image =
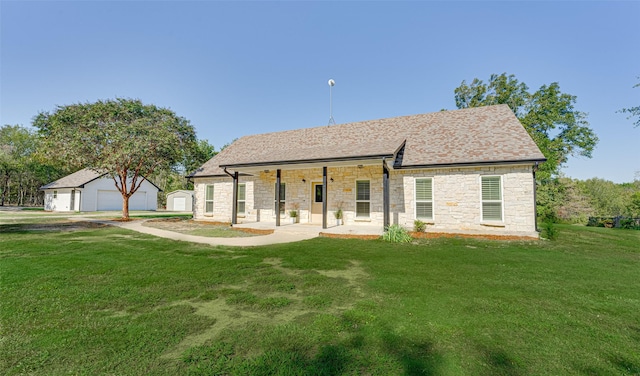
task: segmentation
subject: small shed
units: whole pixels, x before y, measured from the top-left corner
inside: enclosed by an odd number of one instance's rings
[[[190,190],[177,190],[167,194],[166,198],[167,206],[167,211],[192,211],[193,203],[194,191]]]

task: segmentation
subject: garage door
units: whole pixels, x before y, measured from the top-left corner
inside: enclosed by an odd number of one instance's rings
[[[115,190],[99,190],[97,198],[98,199],[97,206],[97,211],[105,211],[122,210],[123,201],[122,200],[122,196],[120,192]],[[129,199],[129,210],[146,210],[146,191],[138,191]]]
[[[185,211],[186,209],[186,198],[184,197],[175,197],[174,200],[174,205],[173,210],[176,211]]]

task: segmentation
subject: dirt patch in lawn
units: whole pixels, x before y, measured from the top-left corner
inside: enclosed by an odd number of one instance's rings
[[[228,224],[216,222],[209,222],[195,221],[190,219],[178,218],[157,218],[145,222],[143,226],[151,227],[184,234],[211,237],[221,237],[225,238],[238,237],[247,237],[259,235],[265,235],[262,233],[255,233],[244,231],[246,229],[241,229],[232,227]]]
[[[86,229],[94,229],[106,227],[108,225],[85,221],[61,221],[59,222],[38,223],[28,224],[14,224],[0,225],[0,233],[31,232],[65,232],[76,231]]]
[[[190,347],[199,346],[216,339],[223,331],[242,328],[253,323],[276,325],[308,319],[321,313],[325,314],[329,313],[337,315],[354,307],[357,301],[363,297],[362,288],[369,275],[357,261],[352,261],[344,270],[301,270],[284,267],[280,258],[266,258],[262,261],[284,275],[292,277],[298,288],[288,291],[257,292],[252,280],[240,285],[220,285],[216,291],[217,297],[211,300],[184,300],[171,303],[167,306],[188,305],[194,309],[194,314],[204,316],[216,320],[211,326],[199,333],[185,337],[180,343],[166,351],[161,357],[167,359],[178,359]],[[325,279],[322,286],[328,283],[335,287],[339,286],[339,293],[333,287],[328,288],[305,284],[303,280],[305,273],[315,273]],[[266,308],[258,302],[273,302],[286,299],[287,304]],[[326,299],[328,303],[318,306],[308,304],[319,299]],[[330,295],[343,295],[342,299],[326,298]],[[238,302],[234,297],[249,299],[244,302]],[[269,283],[260,280],[260,284]]]

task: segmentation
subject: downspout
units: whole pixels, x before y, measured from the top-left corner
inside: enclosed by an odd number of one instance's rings
[[[323,229],[327,229],[327,199],[328,195],[327,188],[327,167],[323,165],[323,180],[322,201],[322,213],[323,217],[322,222],[322,227]]]
[[[532,169],[533,183],[533,191],[534,219],[534,227],[536,232],[540,232],[539,231],[537,223],[537,195],[536,191],[537,189],[536,176],[536,172],[538,169],[538,162],[535,162],[535,163]]]
[[[388,228],[390,224],[390,208],[389,185],[389,171],[386,165],[386,158],[382,158],[383,166],[383,219],[384,231]]]
[[[237,224],[237,207],[238,185],[238,173],[237,171],[232,174],[227,171],[226,167],[222,170],[233,179],[233,188],[232,199],[233,203],[232,208],[232,215],[231,224],[232,226],[236,224]]]
[[[281,170],[277,168],[276,173],[276,217],[275,215],[276,223],[276,227],[280,227],[280,208],[281,198],[280,194],[281,184]]]

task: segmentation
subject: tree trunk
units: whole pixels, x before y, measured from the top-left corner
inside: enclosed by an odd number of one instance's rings
[[[123,205],[122,216],[122,220],[127,221],[130,219],[129,214],[129,196],[125,194],[124,196],[123,194]]]
[[[23,206],[24,204],[24,187],[22,181],[22,179],[19,184],[18,189],[17,196],[18,194],[17,201],[17,206]]]
[[[4,178],[4,182],[3,185],[2,194],[0,200],[0,206],[4,206],[7,195],[9,188],[9,175],[8,172]]]

